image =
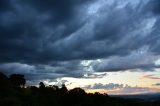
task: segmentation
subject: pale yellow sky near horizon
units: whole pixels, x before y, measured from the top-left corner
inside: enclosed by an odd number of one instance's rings
[[[83,88],[84,86],[98,84],[96,83],[107,84],[112,83],[116,84],[120,84],[127,85],[133,87],[138,87],[150,89],[149,91],[140,91],[138,92],[133,90],[130,94],[143,93],[152,93],[152,91],[155,92],[160,92],[160,86],[155,86],[153,85],[160,82],[160,75],[159,70],[153,71],[143,71],[140,70],[136,71],[130,71],[112,72],[108,72],[107,75],[102,78],[84,78],[69,78],[65,77],[61,79],[63,80],[67,80],[68,82],[67,88],[71,89],[75,87],[81,87]],[[114,90],[98,89],[84,89],[88,92],[96,92],[96,91],[104,93],[104,92],[114,94],[126,94],[123,92],[120,91],[122,90],[112,89]],[[151,75],[155,77],[155,79],[147,78],[143,76],[150,75]]]

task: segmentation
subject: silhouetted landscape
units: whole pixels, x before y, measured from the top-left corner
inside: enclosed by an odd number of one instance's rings
[[[8,77],[4,74],[0,72],[0,106],[160,106],[160,101],[155,99],[154,101],[139,99],[129,99],[118,96],[110,97],[109,95],[105,94],[101,94],[97,92],[93,93],[86,93],[83,89],[79,88],[75,88],[70,90],[68,90],[64,83],[60,89],[58,86],[54,85],[45,86],[43,82],[39,82],[39,87],[33,86],[25,86],[26,82],[24,75],[17,74],[13,74]]]

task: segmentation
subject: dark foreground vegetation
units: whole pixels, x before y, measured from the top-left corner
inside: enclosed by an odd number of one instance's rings
[[[149,102],[141,100],[125,99],[120,98],[110,97],[106,94],[94,93],[95,94],[90,93],[86,93],[83,89],[79,88],[75,88],[71,90],[68,90],[65,85],[61,85],[63,86],[60,88],[57,86],[53,85],[49,86],[45,86],[43,82],[41,82],[39,83],[39,87],[31,86],[25,87],[26,81],[23,75],[18,74],[14,74],[8,77],[2,73],[0,73],[0,106],[160,106],[160,102],[159,101]]]

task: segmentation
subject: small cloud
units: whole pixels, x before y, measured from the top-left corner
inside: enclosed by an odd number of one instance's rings
[[[88,73],[84,74],[84,76],[82,77],[87,78],[94,78],[92,79],[97,78],[102,78],[108,75],[106,74],[108,73],[104,73],[103,72],[99,73]]]
[[[160,86],[160,83],[155,83],[157,84],[152,84],[152,86]]]
[[[156,76],[149,74],[151,75],[145,75],[140,79],[160,79],[160,77],[154,77]]]
[[[96,83],[93,85],[88,85],[84,88],[95,89],[104,89],[111,90],[115,89],[122,88],[125,86],[126,86],[128,85],[118,84],[110,83],[108,84]]]
[[[158,66],[160,65],[160,59],[159,59],[155,61],[155,65]]]

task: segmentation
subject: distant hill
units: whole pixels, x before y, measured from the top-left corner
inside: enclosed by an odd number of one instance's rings
[[[109,95],[112,97],[118,97],[126,99],[141,99],[147,101],[152,101],[150,102],[155,101],[160,101],[160,93],[150,93],[146,94],[142,94],[130,95]]]

